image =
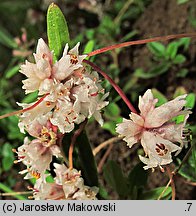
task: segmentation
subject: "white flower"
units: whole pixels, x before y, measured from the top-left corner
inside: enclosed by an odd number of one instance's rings
[[[63,188],[66,200],[67,199],[76,199],[80,200],[87,199],[96,199],[96,195],[98,192],[98,188],[96,187],[89,187],[84,185],[84,181],[82,177],[81,178],[81,173],[79,172],[75,169],[68,169],[65,165],[55,164],[54,164],[56,175],[55,182],[58,184],[63,186]]]
[[[23,81],[23,89],[25,89],[26,94],[39,90],[39,95],[41,95],[49,92],[53,82],[51,78],[52,72],[52,54],[49,49],[48,47],[43,40],[44,39],[39,39],[36,52],[34,55],[35,60],[35,64],[27,61],[26,62],[25,64],[21,66],[21,68],[20,72],[27,76],[27,79]]]
[[[116,130],[124,139],[127,143],[130,148],[136,143],[140,141],[145,153],[149,158],[147,158],[140,156],[140,158],[147,166],[143,167],[146,169],[168,164],[172,162],[171,152],[180,151],[183,146],[183,137],[182,133],[187,119],[190,112],[182,110],[186,102],[186,95],[183,95],[176,98],[175,99],[164,104],[159,107],[155,108],[155,104],[159,101],[153,97],[151,90],[147,90],[143,97],[140,96],[139,103],[140,115],[133,113],[130,114],[130,120],[124,119],[122,123],[118,124]],[[182,114],[186,115],[184,122],[180,124],[176,125],[171,119]],[[180,147],[175,144],[173,143],[180,143]]]
[[[98,188],[96,187],[89,187],[84,185],[84,181],[81,176],[80,172],[79,172],[75,169],[69,170],[65,165],[55,164],[57,163],[54,164],[56,176],[54,179],[56,181],[53,183],[47,183],[43,181],[42,182],[39,186],[40,187],[35,187],[35,191],[33,195],[36,200],[46,200],[50,199],[55,200],[62,200],[60,199],[67,200],[94,200],[96,199],[96,195],[98,192]]]
[[[55,63],[54,68],[54,72],[53,77],[57,80],[61,81],[66,79],[68,77],[77,69],[81,67],[83,67],[82,62],[87,56],[88,55],[79,55],[78,49],[80,44],[81,43],[77,43],[77,45],[72,49],[68,52],[68,44],[65,46],[62,58],[57,62]]]
[[[57,126],[61,133],[66,133],[70,132],[75,128],[75,124],[79,124],[87,118],[94,116],[97,121],[102,125],[104,123],[100,113],[102,108],[106,106],[109,103],[104,101],[108,94],[104,94],[104,90],[101,86],[98,74],[95,72],[90,73],[84,66],[82,62],[86,55],[79,55],[78,49],[79,47],[79,43],[72,49],[68,52],[68,43],[65,47],[62,58],[53,65],[52,53],[42,39],[39,39],[36,54],[34,54],[35,60],[35,64],[27,62],[21,67],[21,71],[29,78],[23,82],[26,84],[22,87],[26,89],[26,93],[28,93],[39,89],[39,95],[45,95],[34,103],[28,104],[18,104],[24,108],[28,108],[20,117],[19,127],[21,132],[28,131],[34,121],[39,121],[40,116],[46,116],[51,115],[48,119],[53,125]]]

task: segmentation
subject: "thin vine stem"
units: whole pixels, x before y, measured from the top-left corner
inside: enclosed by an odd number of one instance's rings
[[[192,33],[187,33],[172,35],[163,36],[157,37],[146,39],[139,40],[126,42],[118,44],[116,44],[101,48],[93,51],[87,54],[90,58],[90,56],[94,56],[99,54],[104,53],[108,51],[114,50],[114,49],[126,47],[134,45],[139,45],[148,43],[152,42],[161,41],[165,41],[173,39],[177,39],[187,37],[192,37],[190,38],[196,37],[196,33],[194,32]]]
[[[106,79],[107,79],[117,92],[121,97],[131,111],[131,112],[136,113],[137,113],[136,109],[134,107],[126,96],[122,89],[115,83],[111,77],[110,77],[96,65],[90,61],[88,60],[84,60],[82,61],[89,65],[95,70],[99,73]]]
[[[48,93],[42,97],[36,102],[31,106],[21,110],[15,111],[10,113],[6,113],[6,114],[0,116],[0,119],[6,118],[11,116],[20,114],[30,110],[34,108],[42,102],[46,97],[47,96],[50,94]]]

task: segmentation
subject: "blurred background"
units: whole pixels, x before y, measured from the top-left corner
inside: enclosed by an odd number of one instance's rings
[[[33,61],[32,54],[35,50],[38,39],[42,37],[47,42],[46,21],[47,9],[50,3],[55,2],[61,9],[67,20],[72,42],[71,46],[81,41],[80,52],[83,53],[87,47],[94,50],[112,44],[164,35],[192,32],[196,31],[196,0],[74,0],[0,0],[0,115],[19,109],[16,102],[33,102],[37,96],[36,93],[25,95],[21,87],[24,76],[18,72],[21,64],[27,59]],[[195,62],[196,46],[196,40],[185,38],[168,42],[134,46],[127,48],[119,49],[90,58],[113,78],[124,91],[137,108],[138,96],[143,94],[148,88],[152,88],[154,95],[159,98],[159,105],[181,94],[190,93],[189,107],[195,110],[196,78],[196,66]],[[27,186],[32,183],[24,180],[18,171],[24,169],[23,164],[14,164],[15,157],[12,148],[16,148],[23,143],[24,135],[20,133],[17,126],[18,120],[16,115],[0,121],[0,192],[27,191]],[[108,186],[107,169],[102,165],[113,159],[126,177],[129,172],[138,162],[137,152],[141,151],[137,146],[130,150],[124,142],[118,140],[107,148],[103,149],[96,157],[100,175],[100,181],[106,194],[104,198],[113,199],[118,199],[119,195],[112,187]],[[108,100],[112,103],[105,109],[104,116],[105,123],[102,129],[91,119],[86,129],[93,147],[94,147],[116,135],[115,130],[115,124],[122,121],[122,117],[128,117],[129,111],[117,94],[106,81],[102,81],[107,91],[111,91]],[[196,199],[195,188],[184,181],[196,181],[196,150],[194,155],[182,170],[180,175],[176,177],[177,199]],[[157,171],[149,174],[146,186],[147,190],[166,185],[168,178],[164,175]],[[193,113],[188,121],[194,137],[196,133],[196,117]],[[0,199],[21,198],[17,196],[13,197],[0,196]],[[105,161],[102,160],[106,153]],[[181,156],[186,155],[184,151]]]

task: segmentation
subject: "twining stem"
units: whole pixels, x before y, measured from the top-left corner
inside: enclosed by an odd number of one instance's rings
[[[160,195],[158,199],[158,200],[161,199],[161,198],[171,183],[171,187],[172,187],[172,183],[174,184],[173,178],[179,171],[180,170],[182,166],[186,161],[190,155],[191,152],[193,148],[193,144],[186,154],[181,163],[173,172],[170,172],[171,174],[169,182],[168,182],[163,191]],[[173,189],[175,192],[175,185],[174,185],[174,189]]]
[[[105,141],[100,144],[95,148],[93,150],[93,155],[95,156],[100,150],[108,145],[118,141],[123,139],[121,138],[123,137],[113,137]]]
[[[73,137],[72,135],[71,143],[69,149],[69,156],[68,154],[69,160],[69,169],[73,169],[73,155],[74,145],[78,136],[81,134],[85,127],[87,123],[87,118],[85,121],[80,124],[79,129],[78,129],[75,131]]]
[[[50,94],[48,93],[42,97],[36,102],[31,106],[24,109],[20,110],[5,114],[0,116],[0,120],[1,119],[15,115],[23,113],[30,110],[34,108],[42,102],[46,97],[47,96]]]
[[[0,196],[9,196],[22,195],[26,195],[34,193],[31,191],[25,191],[23,192],[14,192],[4,193],[0,193]]]
[[[190,148],[184,157],[180,165],[173,171],[174,175],[176,175],[179,171],[184,163],[186,162],[190,155],[194,146],[192,144]]]
[[[170,35],[157,37],[146,39],[134,41],[131,41],[118,44],[111,45],[106,47],[95,50],[87,54],[88,56],[92,56],[100,54],[114,49],[126,47],[134,45],[139,45],[148,43],[158,41],[166,41],[168,40],[181,38],[188,37],[196,37],[196,33],[186,33],[182,34]]]
[[[102,168],[105,163],[105,162],[109,155],[113,147],[113,145],[111,142],[107,150],[99,163],[98,167],[97,170],[98,168],[98,173],[101,173],[102,172]]]
[[[96,65],[88,60],[84,60],[82,61],[89,65],[95,70],[99,73],[106,79],[107,79],[117,92],[121,97],[126,104],[132,112],[137,113],[136,109],[133,106],[129,100],[126,96],[124,92],[122,90],[109,76]]]
[[[170,179],[162,192],[159,196],[157,200],[160,200],[164,194],[171,183],[171,179]]]
[[[172,200],[175,200],[176,193],[174,179],[173,180],[174,173],[172,172],[171,171],[169,167],[170,166],[166,166],[167,172],[169,176],[170,180],[170,184],[172,189]]]

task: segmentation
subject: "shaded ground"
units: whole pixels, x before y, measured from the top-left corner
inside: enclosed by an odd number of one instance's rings
[[[194,10],[196,11],[196,0],[191,1],[187,4],[177,5],[176,0],[170,0],[158,1],[154,0],[135,23],[133,28],[139,30],[140,39],[179,33],[195,32],[187,17],[190,17],[190,13]],[[188,92],[196,92],[196,85],[194,81],[196,68],[195,64],[196,44],[195,38],[191,43],[187,56],[188,61],[186,63],[185,67],[189,69],[189,76],[184,79],[177,79],[175,75],[176,71],[170,71],[165,75],[160,78],[156,79],[153,84],[151,79],[149,82],[149,87],[157,85],[157,88],[163,92],[169,99],[177,87],[183,85]],[[125,173],[131,170],[134,165],[138,162],[138,158],[135,149],[130,150],[124,142],[120,141],[115,143],[109,155],[108,160],[111,159],[117,161]],[[124,67],[130,67],[130,60],[132,63],[132,68],[133,70],[140,67],[148,69],[151,56],[148,50],[145,46],[135,46],[130,49],[130,53],[124,52],[125,56],[120,56],[124,61]],[[185,184],[180,176],[175,180],[176,186],[176,199],[196,199],[195,195],[196,189],[192,186]],[[148,184],[148,190],[159,186],[164,186],[168,183],[168,178],[166,174],[161,174],[159,170],[157,170],[149,175]],[[98,127],[90,125],[89,132],[90,138],[95,145],[99,144],[111,136]],[[98,164],[105,152],[105,150],[96,157]],[[110,193],[111,197],[115,199],[117,196],[111,189]],[[97,141],[97,137],[99,137],[99,141]]]

